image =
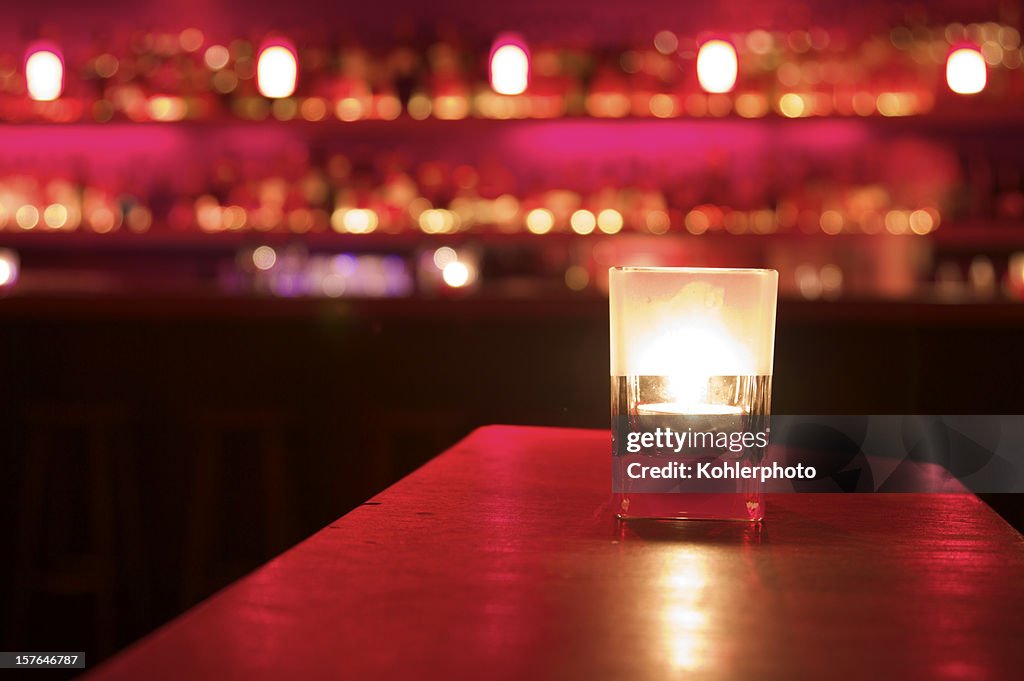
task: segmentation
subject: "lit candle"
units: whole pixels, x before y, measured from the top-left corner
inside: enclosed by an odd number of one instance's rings
[[[763,485],[741,484],[714,487],[714,491],[734,494],[677,494],[713,489],[689,483],[682,479],[634,482],[625,472],[627,466],[638,462],[652,466],[724,459],[746,465],[761,461],[764,446],[749,446],[759,432],[766,436],[770,400],[778,274],[770,269],[612,268],[609,283],[613,433],[618,511],[621,517],[693,517],[759,519],[763,516]],[[740,447],[722,446],[722,437],[745,443]],[[629,437],[635,440],[627,450],[626,444]]]

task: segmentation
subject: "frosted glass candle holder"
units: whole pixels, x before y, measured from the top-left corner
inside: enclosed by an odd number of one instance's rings
[[[611,388],[614,502],[617,515],[622,518],[719,519],[756,521],[764,518],[764,483],[756,478],[699,479],[698,467],[727,469],[727,473],[757,466],[764,460],[770,407],[778,276],[775,270],[623,267],[609,270]],[[680,440],[660,443],[654,435],[669,432],[691,436],[688,446],[676,447]],[[646,469],[680,473],[678,477],[635,477]],[[722,434],[731,442],[723,448]],[[679,472],[690,469],[689,479]]]

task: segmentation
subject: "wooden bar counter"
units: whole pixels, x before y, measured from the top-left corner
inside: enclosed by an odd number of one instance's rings
[[[1024,538],[970,494],[773,495],[763,525],[715,522],[619,523],[610,510],[609,435],[599,431],[494,426],[483,428],[373,499],[92,671],[92,680],[233,679],[668,679],[1018,679],[1024,666]]]

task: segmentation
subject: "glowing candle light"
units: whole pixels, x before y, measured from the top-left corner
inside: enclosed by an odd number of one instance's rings
[[[778,274],[773,270],[627,267],[610,269],[609,284],[614,475],[616,510],[621,517],[708,518],[755,520],[764,517],[763,483],[738,482],[707,495],[708,488],[660,476],[640,480],[630,471],[645,464],[669,469],[702,461],[728,461],[744,468],[763,460],[770,400]],[[655,432],[703,433],[698,444],[663,448],[661,444],[630,448],[623,445]],[[716,438],[726,434],[738,446],[723,446]]]
[[[54,49],[36,49],[30,51],[25,63],[26,84],[30,98],[36,101],[52,101],[58,99],[62,93],[64,84],[64,65],[61,57]]]
[[[736,52],[732,44],[723,40],[710,40],[702,44],[698,52],[696,64],[698,79],[701,86],[708,93],[723,93],[731,91],[736,82],[738,70],[738,61]]]
[[[985,88],[987,81],[987,74],[986,63],[980,51],[970,48],[960,48],[951,52],[947,59],[946,68],[946,78],[949,89],[955,93],[967,95],[979,93]]]
[[[297,60],[294,50],[289,46],[282,43],[276,43],[265,47],[259,54],[257,65],[257,84],[260,92],[264,97],[277,99],[291,96],[295,92],[297,76]]]
[[[512,36],[504,36],[494,43],[490,58],[490,80],[492,88],[496,93],[506,95],[518,95],[526,91],[529,80],[529,57],[524,42],[519,38]]]

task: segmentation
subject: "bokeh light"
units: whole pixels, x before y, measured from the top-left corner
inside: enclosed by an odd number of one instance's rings
[[[581,291],[585,289],[589,283],[590,279],[589,274],[585,268],[579,265],[573,265],[568,267],[565,273],[564,278],[567,287],[574,291]]]
[[[457,261],[453,261],[444,266],[442,273],[443,280],[449,287],[458,288],[465,286],[470,281],[471,273],[469,266],[465,263]]]
[[[275,250],[271,247],[267,245],[263,245],[254,249],[252,257],[253,265],[259,270],[264,271],[272,269],[277,261],[277,255]]]
[[[723,93],[731,91],[736,82],[738,70],[738,61],[736,52],[732,44],[723,40],[710,40],[702,44],[698,52],[696,66],[699,83],[704,90],[710,93]]]
[[[39,212],[37,208],[30,204],[25,204],[18,208],[15,214],[16,221],[19,227],[26,230],[30,230],[35,228],[39,221]]]
[[[433,263],[437,268],[442,270],[448,265],[458,260],[458,256],[455,250],[448,246],[442,246],[435,250],[432,257]]]
[[[496,42],[490,58],[490,80],[492,89],[498,94],[509,95],[518,95],[526,91],[529,80],[529,56],[522,41],[507,37]]]
[[[654,46],[658,52],[665,55],[669,55],[677,51],[679,46],[679,40],[674,32],[667,30],[662,30],[655,35],[654,40]]]
[[[649,232],[659,235],[667,233],[670,227],[670,218],[667,212],[660,210],[652,210],[647,213],[645,219],[646,225]]]
[[[950,53],[947,59],[946,68],[946,80],[951,91],[958,94],[975,94],[980,92],[985,88],[987,80],[987,69],[984,57],[978,50],[970,48],[959,48]]]
[[[337,231],[342,233],[363,234],[371,233],[377,229],[379,222],[378,214],[373,209],[354,209],[338,208],[331,216],[331,226]]]
[[[450,233],[456,231],[458,227],[457,217],[450,211],[443,209],[428,209],[420,213],[418,222],[422,231],[428,234]]]
[[[53,101],[60,97],[64,84],[64,66],[62,58],[55,51],[44,49],[40,49],[31,53],[26,60],[25,67],[26,84],[30,98],[36,101]]]
[[[791,118],[801,117],[806,113],[806,104],[803,98],[799,95],[795,93],[786,93],[780,97],[778,104],[779,111],[786,117]]]
[[[68,212],[65,206],[61,204],[51,204],[44,209],[43,214],[43,219],[47,226],[54,229],[62,228],[67,222],[68,216]]]
[[[622,230],[623,224],[623,217],[617,210],[611,209],[604,209],[597,214],[597,226],[603,233],[610,234],[615,234]]]
[[[17,280],[19,272],[19,259],[17,253],[9,249],[0,249],[0,287],[9,286],[13,285]]]
[[[583,235],[591,234],[594,230],[597,223],[594,214],[588,210],[582,209],[574,212],[570,219],[570,225],[574,232]]]
[[[527,228],[531,233],[539,235],[549,233],[552,229],[554,225],[554,217],[551,211],[543,208],[538,208],[530,211],[526,217],[526,224]]]
[[[204,62],[209,69],[214,70],[220,70],[227,66],[230,56],[229,50],[224,45],[212,45],[204,52]]]
[[[297,76],[297,59],[293,50],[289,47],[282,44],[274,44],[263,49],[258,57],[257,68],[257,83],[260,93],[267,98],[282,98],[291,96],[295,92]]]

